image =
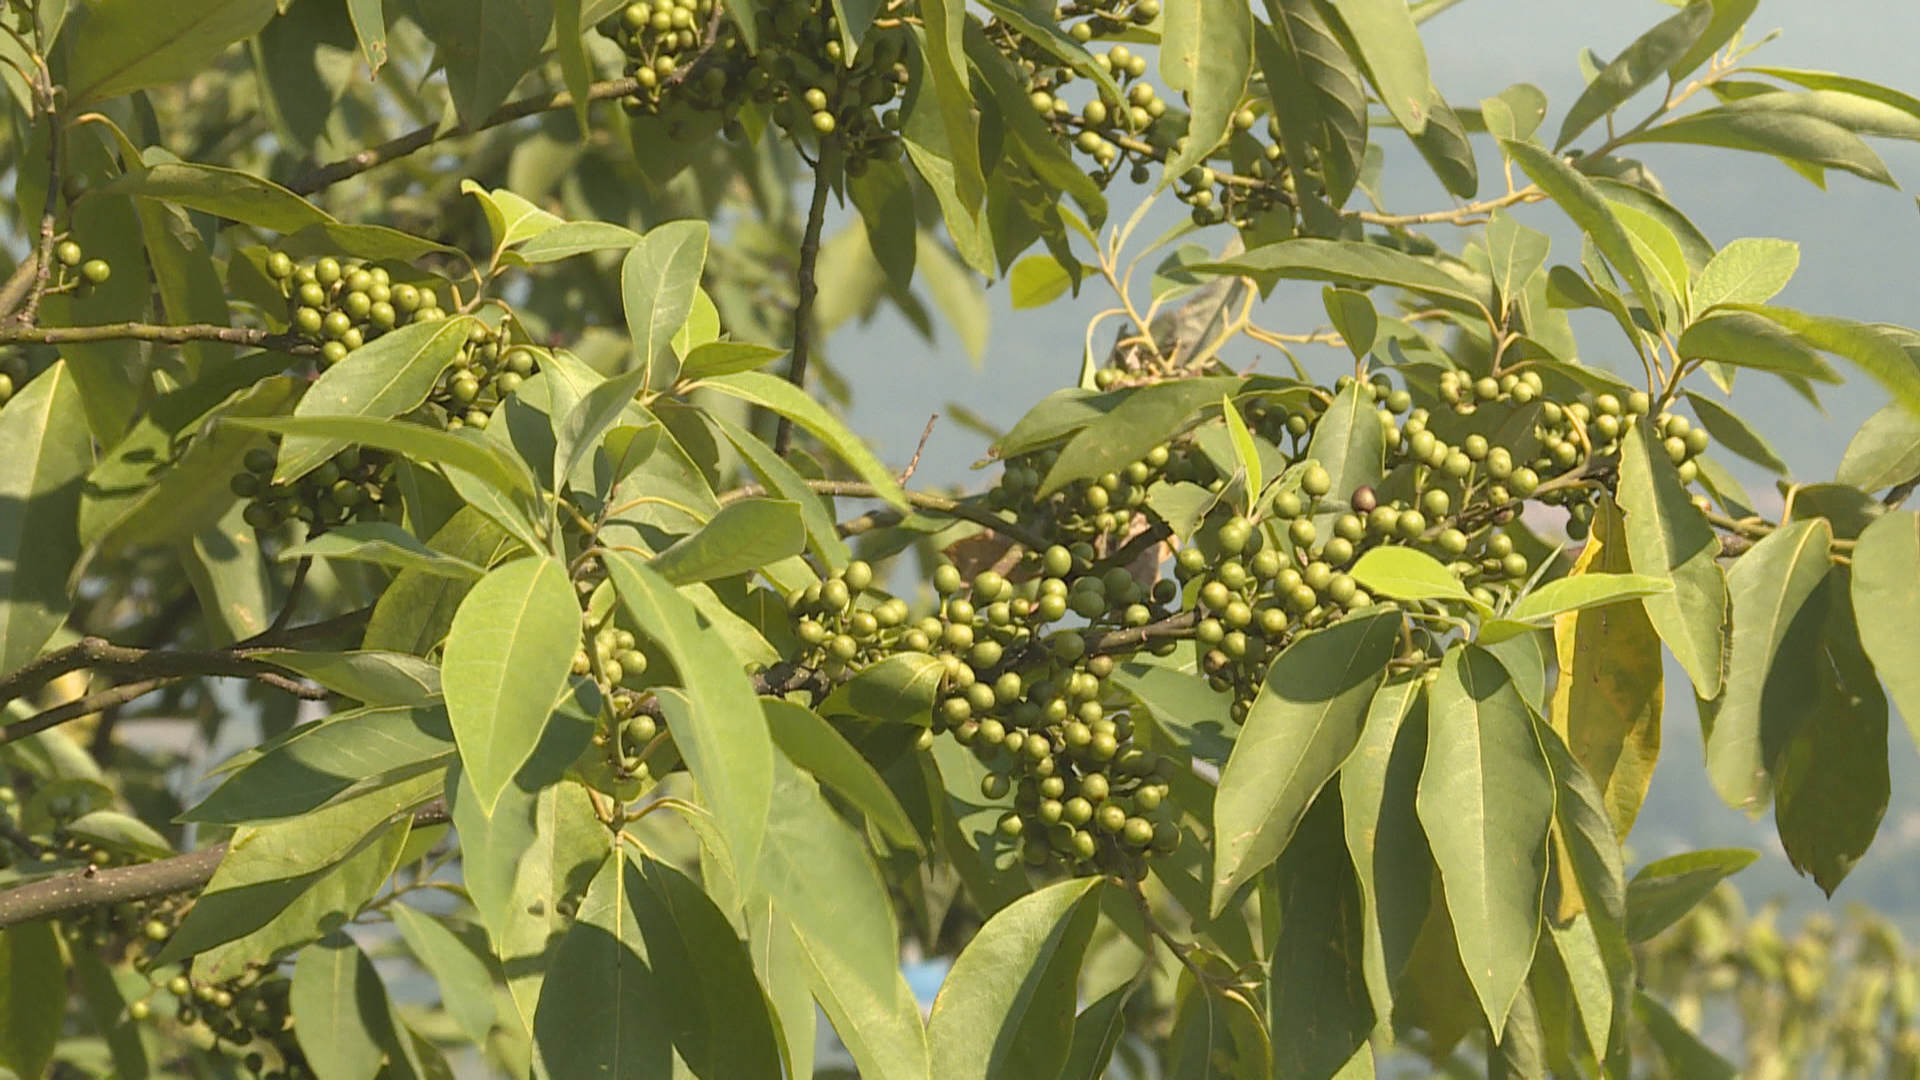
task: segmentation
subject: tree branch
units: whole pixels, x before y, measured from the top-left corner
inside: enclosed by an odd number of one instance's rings
[[[61,199],[61,168],[63,133],[54,90],[45,63],[36,56],[40,71],[37,89],[48,127],[48,174],[37,249],[33,259],[34,271],[24,304],[17,314],[18,323],[30,327],[36,319],[50,279],[58,207]]]
[[[833,167],[837,166],[837,143],[830,138],[823,139],[815,169],[808,215],[800,248],[797,275],[797,297],[793,315],[793,334],[788,381],[804,392],[812,336],[811,329],[812,310],[817,293],[816,270],[821,244],[821,235]],[[778,456],[785,457],[791,448],[793,424],[789,417],[781,416],[778,422],[773,449]]]
[[[475,125],[462,124],[442,131],[435,125],[427,125],[334,162],[314,168],[285,185],[297,194],[307,195],[386,163],[404,157],[440,141],[472,134],[541,113],[571,109],[576,101],[571,91],[563,90],[510,101]],[[720,25],[721,6],[716,4],[705,30],[706,39],[699,54],[656,82],[656,88],[671,87],[701,72],[709,63]],[[618,99],[636,94],[645,89],[635,78],[623,78],[590,84],[586,97],[589,102]]]
[[[0,929],[37,919],[59,916],[69,912],[111,904],[151,899],[201,888],[210,880],[228,848],[221,844],[196,851],[137,865],[108,869],[87,869],[29,883],[0,892]],[[436,799],[413,812],[414,828],[443,824],[451,819],[445,800]]]
[[[274,334],[264,330],[206,324],[154,324],[126,322],[88,326],[58,327],[35,327],[27,325],[0,327],[0,345],[17,344],[63,344],[121,340],[135,340],[170,345],[176,345],[199,341],[217,341],[237,345],[271,349],[292,354],[311,354],[319,351],[316,346],[285,334]]]

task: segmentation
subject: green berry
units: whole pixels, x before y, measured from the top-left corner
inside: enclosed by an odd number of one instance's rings
[[[111,275],[111,268],[108,262],[102,259],[95,258],[87,261],[81,265],[80,270],[81,275],[89,284],[98,285],[107,281]]]

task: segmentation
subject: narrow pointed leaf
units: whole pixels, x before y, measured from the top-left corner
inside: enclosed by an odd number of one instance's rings
[[[574,653],[579,645],[580,609],[564,567],[556,560],[537,557],[513,561],[493,571],[469,592],[454,615],[443,662],[447,708],[461,759],[483,810],[490,813],[518,769],[531,755],[567,682]]]
[[[66,618],[71,603],[66,583],[81,550],[76,527],[84,478],[92,465],[92,448],[78,385],[64,362],[57,363],[29,383],[0,410],[0,459],[8,463],[0,472],[0,672],[14,672],[38,654]]]
[[[1652,577],[1672,577],[1674,592],[1649,596],[1642,602],[1653,625],[1692,680],[1697,694],[1706,701],[1718,696],[1723,682],[1723,645],[1728,603],[1724,574],[1715,559],[1720,551],[1717,536],[1690,499],[1663,447],[1645,423],[1636,423],[1630,436],[1623,440],[1618,499],[1625,516],[1625,532],[1632,570]]]
[[[1216,918],[1239,889],[1281,854],[1315,797],[1357,744],[1371,702],[1398,641],[1399,613],[1385,612],[1346,621],[1296,640],[1273,662],[1222,773],[1213,816],[1216,848],[1211,908]]]

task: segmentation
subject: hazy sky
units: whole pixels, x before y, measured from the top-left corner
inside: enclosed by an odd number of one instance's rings
[[[1800,272],[1777,303],[1860,319],[1920,325],[1920,221],[1913,195],[1833,172],[1824,192],[1768,157],[1693,147],[1641,147],[1672,201],[1718,246],[1742,236],[1782,237],[1801,244]],[[1041,396],[1076,379],[1085,322],[1112,299],[1103,286],[1090,281],[1081,296],[1032,311],[1011,311],[1004,286],[990,288],[992,319],[986,362],[975,372],[950,331],[927,347],[894,315],[840,331],[828,344],[832,359],[858,386],[850,420],[890,462],[905,463],[929,415],[955,400],[1005,427]],[[1674,9],[1658,2],[1467,0],[1426,25],[1434,81],[1453,103],[1471,104],[1519,81],[1540,86],[1551,102],[1544,130],[1552,132],[1582,85],[1577,59],[1581,47],[1609,57]],[[1631,842],[1636,861],[1688,848],[1738,843],[1764,847],[1771,857],[1741,877],[1750,895],[1782,890],[1802,910],[1820,897],[1810,881],[1794,882],[1772,839],[1771,818],[1752,823],[1713,798],[1700,767],[1699,737],[1683,674],[1669,667],[1665,754],[1652,799]],[[1920,6],[1908,0],[1771,0],[1760,5],[1748,40],[1777,28],[1781,35],[1747,63],[1841,71],[1920,95],[1912,51],[1920,39]],[[1766,432],[1800,481],[1828,480],[1853,429],[1886,399],[1878,387],[1848,371],[1848,384],[1823,393],[1829,415],[1821,416],[1771,380],[1743,375],[1737,405]],[[1891,740],[1896,792],[1879,840],[1839,895],[1887,904],[1920,893],[1920,873],[1902,853],[1920,845],[1920,795],[1900,780],[1920,773],[1912,742],[1895,716]],[[985,440],[942,420],[921,464],[917,483],[983,485],[993,474],[968,471],[984,452]],[[1396,133],[1385,130],[1387,200],[1398,213],[1443,208],[1452,203]],[[1302,332],[1324,323],[1317,284],[1283,283],[1257,317],[1267,327]],[[1578,262],[1578,234],[1548,205],[1519,209],[1520,219],[1553,235],[1553,262]],[[1629,355],[1617,332],[1598,320],[1576,324],[1587,363],[1611,364]],[[1883,140],[1874,144],[1903,186],[1920,190],[1920,149]],[[1228,362],[1284,368],[1279,357],[1248,345],[1226,352]],[[1124,220],[1144,192],[1117,185],[1109,194],[1114,220]],[[1498,160],[1481,147],[1482,197],[1502,191]],[[1332,376],[1344,362],[1329,351],[1301,353],[1311,369]],[[1658,101],[1657,87],[1622,110],[1630,124]],[[1755,468],[1736,468],[1757,497],[1772,480]],[[1185,208],[1170,198],[1157,211],[1166,222]],[[1216,248],[1227,236],[1217,228],[1199,238]],[[1433,235],[1451,248],[1464,239],[1443,229]],[[1095,340],[1102,349],[1113,339],[1110,322]]]

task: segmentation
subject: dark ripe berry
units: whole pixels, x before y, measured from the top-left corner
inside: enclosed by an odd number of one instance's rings
[[[111,275],[111,268],[108,262],[102,259],[95,258],[84,262],[80,268],[81,275],[89,284],[98,285],[107,281]]]
[[[68,267],[76,266],[83,260],[84,254],[80,245],[72,240],[68,240],[60,243],[55,249],[55,254],[60,263]]]
[[[1363,485],[1353,492],[1350,499],[1350,505],[1355,512],[1362,514],[1372,511],[1378,504],[1376,495],[1372,487]]]

